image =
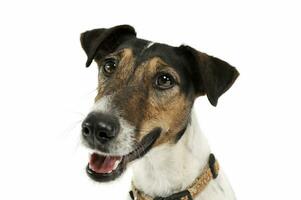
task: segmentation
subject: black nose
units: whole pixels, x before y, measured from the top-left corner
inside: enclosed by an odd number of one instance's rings
[[[84,139],[85,139],[91,144],[95,145],[95,142],[103,144],[115,138],[117,135],[119,131],[120,127],[119,122],[117,118],[111,115],[102,113],[95,112],[91,112],[86,118],[83,122],[82,125],[82,132]]]

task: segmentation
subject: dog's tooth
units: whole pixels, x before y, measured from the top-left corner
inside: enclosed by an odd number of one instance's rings
[[[114,165],[113,170],[115,170],[118,166],[120,162],[120,160],[117,160]]]
[[[115,170],[118,166],[118,162],[116,161],[114,165],[113,170]]]

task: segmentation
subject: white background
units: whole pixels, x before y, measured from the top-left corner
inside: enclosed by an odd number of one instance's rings
[[[196,107],[202,129],[207,136],[213,150],[227,174],[239,199],[249,200],[260,199],[300,199],[301,135],[300,120],[301,104],[300,89],[301,18],[299,1],[181,1],[181,3],[174,1],[99,1],[10,1],[0,2],[0,134],[0,200],[19,199],[114,199],[124,199],[129,187],[130,171],[117,182],[110,184],[98,184],[89,180],[84,171],[88,156],[79,143],[80,123],[91,106],[95,94],[97,71],[94,63],[89,69],[84,68],[86,56],[80,46],[79,37],[80,33],[88,29],[109,27],[121,24],[129,24],[135,27],[139,37],[172,45],[188,44],[199,50],[223,59],[237,67],[241,75],[231,89],[221,98],[217,107],[212,107],[204,96],[196,101]]]

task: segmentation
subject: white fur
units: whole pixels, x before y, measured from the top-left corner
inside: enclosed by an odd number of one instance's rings
[[[145,53],[145,49],[146,50],[151,47],[151,46],[155,44],[154,42],[149,42],[148,44],[147,42],[147,46],[146,44],[140,53],[141,55],[144,51]]]
[[[149,48],[156,43],[152,42],[149,42],[147,46],[146,47],[147,50]]]
[[[120,117],[119,116],[119,120],[120,126],[121,128],[117,138],[116,138],[115,142],[110,145],[110,152],[115,155],[125,155],[133,151],[134,143],[135,140],[134,133],[135,128],[128,123],[127,121]]]
[[[93,111],[95,112],[99,111],[100,112],[110,112],[111,110],[111,102],[112,96],[103,96],[103,97],[99,99],[99,100],[95,102],[91,110],[93,113]]]
[[[181,139],[175,144],[158,146],[151,150],[142,158],[133,163],[133,182],[136,187],[147,194],[154,197],[158,196],[165,197],[177,192],[184,190],[191,184],[200,173],[207,163],[209,155],[211,152],[206,139],[201,132],[198,125],[197,120],[194,114],[192,113],[191,122]],[[234,200],[235,196],[223,172],[221,171],[217,178],[211,181],[202,193],[197,196],[196,200]]]

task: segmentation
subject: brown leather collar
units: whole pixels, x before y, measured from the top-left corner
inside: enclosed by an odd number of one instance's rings
[[[165,197],[156,197],[154,198],[140,191],[132,184],[132,190],[130,194],[133,200],[192,200],[200,193],[204,190],[211,180],[216,178],[218,176],[219,170],[219,165],[216,159],[215,158],[214,154],[210,154],[208,161],[208,163],[202,171],[201,173],[187,189],[178,193],[172,194],[171,196]]]

